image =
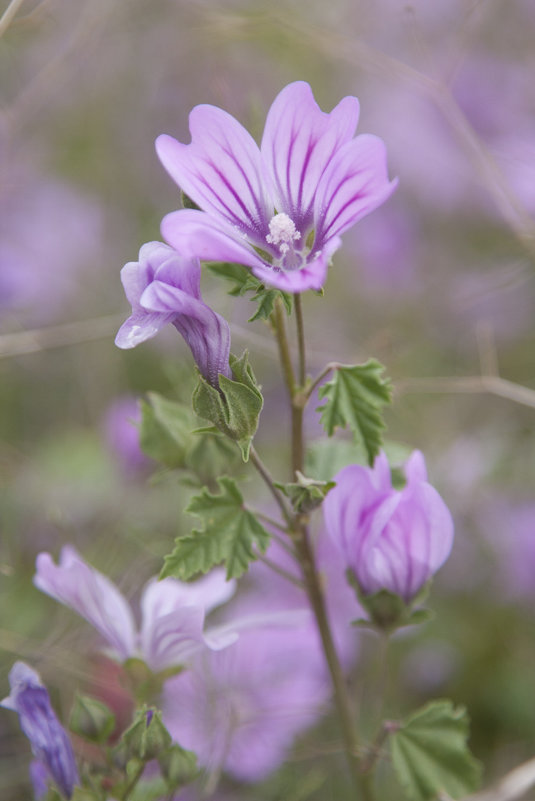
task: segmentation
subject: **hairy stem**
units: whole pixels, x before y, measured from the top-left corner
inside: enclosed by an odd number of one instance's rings
[[[332,683],[336,708],[345,748],[346,757],[351,774],[355,784],[360,790],[365,801],[371,801],[371,796],[367,788],[367,782],[359,769],[358,752],[358,743],[354,723],[354,717],[344,676],[334,643],[330,627],[323,593],[315,564],[314,556],[310,542],[308,529],[305,523],[298,519],[296,529],[296,544],[300,558],[306,590],[315,617]]]
[[[358,743],[351,704],[343,672],[332,636],[323,592],[317,570],[308,530],[306,516],[296,514],[293,519],[292,536],[301,566],[306,591],[316,622],[331,679],[339,722],[344,742],[346,757],[353,781],[364,801],[373,801],[369,777],[363,775],[359,767],[358,750]],[[295,295],[295,306],[299,344],[299,367],[298,372],[300,384],[296,384],[294,371],[291,364],[282,307],[279,303],[277,312],[272,319],[278,344],[282,369],[291,405],[292,415],[292,472],[303,470],[304,452],[303,414],[304,410],[303,395],[306,376],[306,360],[303,318],[300,297]]]

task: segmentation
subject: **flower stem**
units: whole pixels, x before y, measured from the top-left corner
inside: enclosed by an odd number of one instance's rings
[[[354,716],[343,672],[332,636],[323,592],[315,563],[313,550],[310,540],[306,516],[297,514],[293,517],[292,537],[302,569],[305,588],[316,622],[332,683],[337,713],[345,747],[346,757],[353,781],[364,801],[372,801],[371,786],[367,776],[363,775],[360,769],[358,753],[358,742],[354,721]],[[295,295],[295,309],[297,325],[299,361],[299,382],[297,386],[291,361],[283,313],[282,304],[278,301],[273,317],[273,325],[278,344],[282,369],[292,408],[292,471],[303,471],[304,453],[303,415],[304,411],[303,394],[306,377],[306,359],[303,317],[300,297]]]
[[[294,304],[296,319],[299,355],[299,383],[301,388],[304,388],[306,381],[306,355],[305,346],[304,327],[302,305],[300,294],[294,294]]]
[[[278,346],[280,360],[286,386],[291,404],[292,459],[291,464],[292,478],[297,470],[302,470],[304,455],[304,450],[302,429],[303,409],[302,404],[296,402],[297,386],[288,343],[284,313],[282,301],[278,297],[271,320]],[[300,354],[300,363],[304,364],[304,351]],[[299,372],[303,372],[303,366]]]
[[[330,629],[325,602],[315,563],[307,526],[304,522],[298,520],[296,536],[296,544],[300,558],[306,590],[316,621],[331,679],[339,722],[344,742],[347,762],[355,785],[360,788],[364,801],[370,801],[371,797],[365,788],[365,780],[359,769],[358,752],[358,742],[354,725],[354,718],[345,680]]]

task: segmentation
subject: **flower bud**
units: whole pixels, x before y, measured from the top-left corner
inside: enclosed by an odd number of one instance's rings
[[[378,456],[372,469],[357,465],[348,466],[335,475],[336,486],[327,496],[323,505],[326,528],[344,556],[362,594],[366,596],[385,590],[402,598],[406,604],[410,603],[448,557],[453,543],[453,524],[451,516],[442,498],[428,482],[424,459],[420,452],[414,451],[405,466],[406,484],[400,492],[392,487],[390,470],[386,457],[383,453]]]

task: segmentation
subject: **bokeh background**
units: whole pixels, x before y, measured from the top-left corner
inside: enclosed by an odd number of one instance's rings
[[[374,356],[384,363],[395,387],[395,402],[387,414],[388,438],[397,454],[418,447],[425,453],[432,480],[452,510],[456,523],[455,550],[433,586],[434,621],[399,640],[391,656],[388,715],[394,718],[437,694],[467,705],[472,719],[472,746],[490,780],[535,753],[535,435],[534,321],[535,101],[535,7],[531,0],[362,0],[239,2],[160,0],[26,0],[0,38],[0,695],[8,694],[7,673],[16,657],[34,664],[50,686],[56,706],[66,717],[74,688],[99,685],[98,668],[86,660],[93,634],[70,614],[31,586],[36,553],[70,543],[135,599],[141,584],[158,570],[175,537],[192,526],[183,509],[192,490],[144,459],[137,449],[137,399],[149,390],[187,399],[191,380],[191,354],[172,330],[128,353],[114,347],[115,330],[130,312],[118,278],[121,265],[136,258],[141,243],[159,238],[159,219],[180,205],[178,190],[158,162],[152,142],[162,132],[188,142],[188,111],[197,103],[213,103],[232,113],[259,139],[270,103],[283,86],[296,79],[308,80],[325,111],[350,93],[361,100],[359,131],[380,134],[388,147],[390,176],[399,176],[399,188],[388,203],[345,235],[322,298],[311,293],[304,299],[310,372],[315,375],[329,359],[353,363]],[[230,298],[221,282],[207,274],[203,280],[204,297],[231,322],[234,353],[247,346],[266,398],[257,444],[274,471],[286,470],[288,431],[274,345],[264,322],[246,323],[253,307],[247,299]],[[332,767],[334,726],[328,722],[297,747],[284,774],[255,791],[259,799],[338,799]],[[0,798],[28,798],[28,747],[11,713],[0,714]],[[364,637],[354,683],[374,659],[374,643]],[[313,408],[307,421],[311,438],[321,434]],[[236,786],[232,798],[251,797]]]

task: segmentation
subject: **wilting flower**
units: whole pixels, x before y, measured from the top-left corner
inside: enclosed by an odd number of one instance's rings
[[[304,82],[295,82],[284,88],[276,98],[268,114],[260,149],[240,123],[222,109],[209,105],[196,106],[190,114],[191,143],[187,146],[166,135],[159,136],[155,145],[163,165],[184,192],[201,210],[185,209],[167,215],[162,222],[162,233],[165,239],[182,253],[208,260],[236,262],[249,266],[260,281],[290,292],[322,288],[330,258],[340,245],[340,235],[385,201],[397,185],[387,179],[385,144],[377,137],[365,134],[354,138],[359,112],[358,99],[346,96],[330,113],[322,112],[315,101],[310,86]]]
[[[141,247],[138,262],[129,262],[122,268],[121,277],[126,296],[132,306],[132,314],[120,328],[115,341],[120,348],[129,349],[156,335],[163,326],[169,323],[173,324],[189,345],[199,370],[209,383],[217,387],[219,373],[231,378],[229,363],[230,341],[230,330],[227,322],[202,301],[200,290],[200,265],[198,259],[191,255],[187,257],[181,255],[165,244],[158,242],[148,242]]]
[[[235,592],[235,582],[225,582],[223,570],[217,569],[194,583],[184,583],[169,577],[161,581],[151,580],[146,586],[141,597],[141,628],[137,630],[133,613],[126,599],[109,579],[82,560],[74,548],[66,546],[62,549],[59,565],[55,564],[48,553],[40,553],[37,558],[34,584],[41,590],[72,609],[93,625],[111,647],[113,655],[121,661],[140,656],[154,672],[179,665],[203,648],[223,648],[235,641],[237,633],[228,627],[203,631],[205,614],[228,599]]]
[[[11,694],[2,701],[0,705],[13,710],[19,714],[21,729],[29,740],[36,760],[33,764],[31,772],[38,795],[42,792],[45,780],[44,773],[54,781],[64,796],[71,798],[75,784],[80,783],[71,743],[65,731],[59,722],[51,704],[49,695],[38,674],[26,664],[19,661],[14,664],[9,675]]]
[[[318,720],[329,697],[329,683],[320,667],[324,658],[318,646],[314,625],[297,626],[262,628],[245,632],[233,646],[224,651],[199,654],[190,670],[168,680],[164,685],[163,708],[164,721],[170,733],[182,746],[195,751],[201,765],[217,775],[222,769],[241,781],[259,781],[281,765],[295,738]]]
[[[337,544],[354,574],[363,593],[368,595],[384,589],[396,594],[409,602],[445,561],[451,550],[453,539],[453,524],[451,516],[442,498],[428,482],[424,459],[420,451],[414,451],[405,467],[407,484],[400,492],[392,487],[390,470],[386,456],[382,453],[377,457],[373,469],[357,465],[348,466],[335,475],[336,486],[327,496],[323,504],[325,523],[329,534]]]

